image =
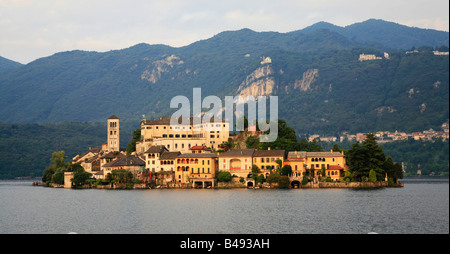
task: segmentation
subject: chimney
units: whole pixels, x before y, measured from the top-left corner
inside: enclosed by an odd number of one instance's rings
[[[333,149],[331,149],[331,153],[333,153]]]

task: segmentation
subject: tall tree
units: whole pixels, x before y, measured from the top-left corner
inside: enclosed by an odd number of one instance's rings
[[[128,145],[127,146],[126,150],[128,155],[135,151],[136,151],[136,142],[140,141],[141,137],[141,130],[142,129],[138,128],[132,133],[132,139]]]
[[[385,154],[383,151],[382,147],[377,144],[375,135],[373,133],[369,133],[361,144],[367,149],[368,153],[368,167],[373,170],[375,171],[376,175],[378,181],[382,181],[385,177],[386,170],[384,168],[384,163],[386,159]]]
[[[355,176],[356,180],[361,180],[368,177],[371,170],[375,172],[377,180],[380,181],[384,180],[386,171],[385,167],[385,154],[382,149],[377,143],[373,134],[368,134],[362,143],[357,142],[352,145],[351,149],[347,151],[347,154],[349,169]]]

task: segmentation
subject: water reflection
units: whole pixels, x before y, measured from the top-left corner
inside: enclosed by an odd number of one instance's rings
[[[405,188],[385,188],[369,190],[335,189],[252,190],[245,189],[233,190],[77,190],[57,189],[31,186],[31,181],[0,181],[0,233],[51,233],[64,234],[75,232],[80,234],[91,233],[177,233],[186,234],[195,233],[204,234],[217,233],[242,234],[246,233],[281,234],[291,233],[308,234],[316,233],[333,234],[351,233],[360,234],[375,232],[379,234],[394,233],[449,233],[449,188],[448,179],[421,180],[404,178]]]

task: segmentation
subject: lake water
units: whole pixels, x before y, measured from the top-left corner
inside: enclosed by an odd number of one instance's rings
[[[404,188],[387,188],[367,190],[339,189],[245,190],[103,190],[90,189],[82,190],[49,188],[32,186],[30,181],[0,181],[0,234],[66,234],[72,232],[83,234],[111,234],[115,233],[132,234],[142,233],[147,234],[366,234],[373,232],[380,234],[449,234],[449,180],[445,179],[403,179]]]

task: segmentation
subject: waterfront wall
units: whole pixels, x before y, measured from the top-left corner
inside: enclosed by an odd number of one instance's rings
[[[236,182],[218,182],[217,187],[217,188],[221,189],[225,189],[240,188],[247,188],[246,183]]]
[[[377,188],[388,187],[388,182],[374,182],[376,183],[368,182],[351,182],[347,183],[337,182],[322,182],[318,183],[318,188]]]
[[[397,183],[392,186],[389,186],[388,182],[378,182],[374,183],[370,182],[351,182],[347,183],[339,182],[316,182],[318,183],[309,182],[309,184],[296,186],[301,189],[320,188],[341,188],[368,189],[373,188],[396,187],[403,187],[403,183]],[[248,188],[247,183],[235,182],[219,182],[212,188],[217,189],[231,189]],[[111,189],[126,189],[128,186],[122,183],[113,183],[115,184],[99,185],[86,185],[81,188]],[[178,183],[174,184],[170,184],[167,186],[161,186],[156,187],[157,189],[161,188],[166,189],[191,189],[193,188],[192,184],[181,184]],[[278,184],[272,184],[264,183],[260,188],[274,189],[278,188]],[[145,184],[136,184],[131,187],[134,189],[149,189]],[[50,187],[59,188],[74,188],[70,185],[64,185],[50,184]],[[33,182],[33,186],[45,186],[45,184],[37,182]],[[154,185],[151,189],[155,188]]]

